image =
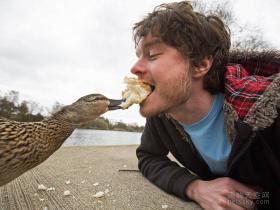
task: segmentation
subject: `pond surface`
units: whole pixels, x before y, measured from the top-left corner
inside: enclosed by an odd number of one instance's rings
[[[68,139],[64,142],[63,146],[98,146],[119,145],[135,145],[140,144],[141,133],[134,132],[112,131],[103,130],[85,129],[76,129]]]

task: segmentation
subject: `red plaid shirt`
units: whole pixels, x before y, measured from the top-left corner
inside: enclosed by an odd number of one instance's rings
[[[272,82],[275,78],[280,76],[279,72],[280,70],[279,64],[275,63],[263,63],[259,62],[255,63],[251,61],[241,64],[230,64],[227,66],[227,70],[225,74],[225,95],[227,102],[231,104],[235,110],[238,116],[241,120],[245,117],[250,109],[264,92],[270,88]]]

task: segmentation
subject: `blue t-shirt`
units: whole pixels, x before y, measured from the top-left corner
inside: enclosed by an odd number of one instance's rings
[[[228,139],[227,134],[225,130],[224,123],[223,98],[223,94],[216,94],[212,107],[208,114],[203,118],[197,122],[193,124],[183,124],[185,131],[190,135],[194,145],[208,165],[212,172],[213,173],[222,175],[226,173],[227,167],[227,162],[231,149],[231,145]]]

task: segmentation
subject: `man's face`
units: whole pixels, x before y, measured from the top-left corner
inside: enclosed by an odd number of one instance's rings
[[[171,112],[187,101],[190,95],[190,90],[191,80],[190,76],[189,62],[180,54],[178,50],[165,44],[159,39],[150,35],[146,35],[139,43],[136,49],[136,52],[138,59],[130,71],[140,79],[154,87],[153,91],[140,105],[140,113],[145,117],[149,117],[164,113]]]

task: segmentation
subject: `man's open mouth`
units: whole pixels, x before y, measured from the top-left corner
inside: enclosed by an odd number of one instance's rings
[[[156,87],[154,87],[156,86],[148,82],[143,82],[150,87],[151,91],[147,97],[145,97],[147,98],[143,100],[145,101],[154,91]]]
[[[155,89],[155,85],[152,84],[148,82],[144,81],[143,82],[143,83],[149,86],[150,86],[152,93]]]

